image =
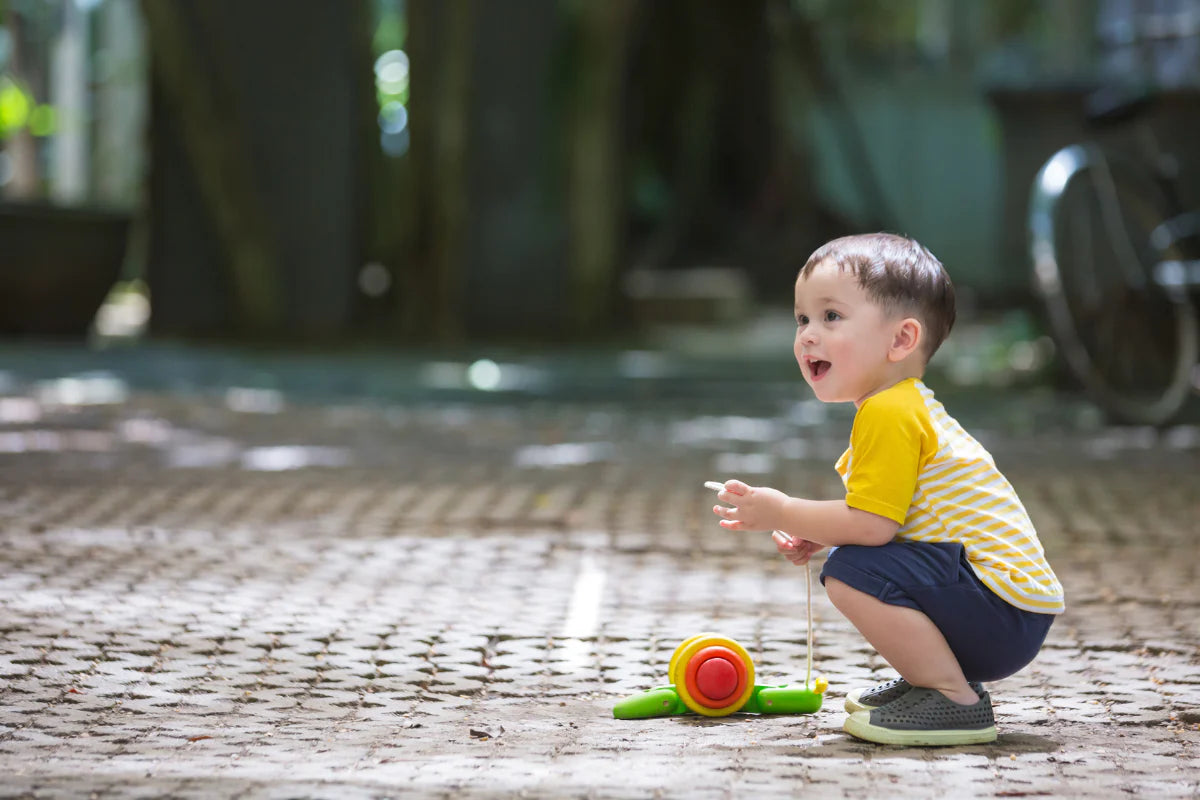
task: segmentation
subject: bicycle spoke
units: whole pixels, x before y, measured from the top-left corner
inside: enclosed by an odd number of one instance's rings
[[[1145,280],[1134,244],[1141,241],[1143,232],[1129,226],[1130,215],[1123,212],[1122,199],[1115,184],[1110,166],[1107,160],[1101,159],[1097,163],[1093,173],[1103,189],[1095,194],[1100,206],[1109,245],[1118,265],[1123,271],[1123,277],[1127,285],[1139,288]]]
[[[1121,374],[1125,372],[1128,363],[1127,352],[1123,346],[1125,329],[1121,322],[1122,315],[1118,308],[1118,313],[1109,313],[1101,317],[1097,333],[1100,338],[1100,346],[1097,351],[1106,353],[1110,356],[1099,363],[1103,366],[1107,366],[1107,376],[1111,382],[1126,383],[1121,378]]]
[[[1177,344],[1171,333],[1175,324],[1173,308],[1154,293],[1141,293],[1131,299],[1129,303],[1132,314],[1130,337],[1135,346],[1141,373],[1134,376],[1148,395],[1160,395],[1171,384],[1178,359]]]
[[[1155,338],[1151,322],[1133,306],[1138,301],[1134,300],[1128,303],[1130,312],[1129,339],[1132,346],[1128,349],[1135,357],[1129,377],[1128,387],[1135,390],[1142,389],[1147,394],[1154,394],[1161,390],[1162,359],[1155,342]]]
[[[1082,263],[1096,263],[1092,248],[1093,237],[1091,213],[1081,213],[1068,218],[1069,236]],[[1071,290],[1078,290],[1080,303],[1085,307],[1094,307],[1099,303],[1100,290],[1094,273],[1084,272],[1075,274],[1076,285],[1063,287],[1070,297]]]

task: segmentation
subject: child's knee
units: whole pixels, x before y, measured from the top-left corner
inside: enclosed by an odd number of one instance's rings
[[[827,595],[834,606],[844,613],[845,607],[854,603],[857,598],[867,594],[847,583],[832,576],[826,576],[824,583]]]

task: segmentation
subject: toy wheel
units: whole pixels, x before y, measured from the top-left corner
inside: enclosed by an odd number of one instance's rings
[[[754,689],[754,668],[750,656],[742,646],[733,640],[717,636],[703,635],[688,640],[677,650],[676,657],[672,659],[671,679],[683,703],[693,712],[706,716],[725,716],[740,710],[750,698]]]

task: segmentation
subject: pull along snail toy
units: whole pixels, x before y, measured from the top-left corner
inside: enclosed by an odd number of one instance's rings
[[[754,665],[745,648],[733,640],[709,633],[697,635],[683,641],[675,650],[669,662],[668,677],[672,684],[655,688],[622,700],[613,709],[614,717],[620,719],[639,719],[693,713],[714,718],[739,712],[765,714],[791,714],[814,713],[820,709],[828,683],[823,677],[812,679],[813,625],[810,569],[806,563],[807,625],[807,661],[806,680],[803,686],[788,685],[772,686],[756,685]],[[705,487],[719,491],[724,485],[706,481]]]

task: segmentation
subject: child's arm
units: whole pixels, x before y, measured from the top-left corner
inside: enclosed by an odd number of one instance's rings
[[[770,487],[751,487],[739,481],[730,480],[717,498],[732,506],[714,506],[714,514],[722,518],[719,524],[727,529],[740,531],[761,530],[780,530],[790,535],[826,546],[837,546],[851,544],[877,546],[890,542],[901,525],[896,521],[873,513],[849,507],[843,500],[817,501],[792,497]]]

